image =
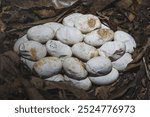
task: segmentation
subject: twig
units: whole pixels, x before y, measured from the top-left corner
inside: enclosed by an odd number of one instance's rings
[[[125,72],[129,71],[138,67],[140,67],[141,63],[140,61],[139,63],[133,64],[129,64],[129,66],[127,66],[127,67],[124,72]]]
[[[132,64],[135,63],[140,62],[138,61],[142,60],[143,57],[145,53],[148,46],[150,46],[150,40],[149,38],[146,44],[146,45],[143,46],[142,50],[135,59],[131,62]]]
[[[143,62],[146,73],[148,79],[150,80],[150,76],[148,68],[146,64],[146,63],[144,56],[142,60]]]
[[[109,17],[104,15],[98,11],[96,13],[99,17],[101,20],[107,20],[108,22],[109,18]]]

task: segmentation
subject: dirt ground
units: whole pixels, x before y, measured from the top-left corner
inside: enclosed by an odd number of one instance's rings
[[[99,99],[115,99],[132,100],[139,99],[141,100],[150,99],[150,34],[150,0],[76,0],[76,2],[68,7],[62,6],[57,7],[53,5],[51,0],[0,0],[0,99],[10,99],[17,100],[24,99],[22,100],[31,99],[29,100],[38,99],[47,99],[54,100],[59,99],[63,100],[70,99],[90,99],[94,100]],[[98,16],[102,22],[107,23],[113,31],[121,29],[128,32],[134,37],[137,44],[137,47],[133,55],[134,60],[128,66],[125,71],[121,72],[118,80],[111,85],[103,86],[98,86],[94,85],[91,90],[85,91],[78,89],[72,86],[67,82],[53,82],[45,81],[39,78],[34,76],[28,68],[19,60],[19,56],[13,52],[13,46],[16,40],[20,37],[24,35],[29,28],[35,25],[42,24],[47,22],[54,21],[61,22],[63,18],[69,14],[75,12],[86,13],[91,13]]]

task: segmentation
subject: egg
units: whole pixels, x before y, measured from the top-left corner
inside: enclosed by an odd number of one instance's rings
[[[59,82],[64,81],[64,78],[62,74],[59,74],[55,75],[45,79],[47,81]]]
[[[93,77],[90,76],[88,77],[93,84],[100,85],[107,85],[112,83],[117,80],[119,76],[119,72],[114,68],[111,69],[113,70],[109,73],[103,76]]]
[[[122,55],[123,57],[124,52],[125,54],[126,48],[126,47],[124,43],[117,41],[109,41],[111,42],[107,42],[102,45],[98,50],[99,51],[99,55],[104,55],[102,54],[103,52],[105,56],[108,57],[113,61],[119,59]]]
[[[133,53],[135,48],[136,48],[136,43],[133,37],[129,34],[123,31],[116,31],[114,34],[114,40],[123,42],[126,46],[126,52],[129,53]]]
[[[36,62],[34,61],[29,60],[21,57],[21,60],[32,72],[33,68],[33,67]]]
[[[87,75],[87,71],[85,70],[83,62],[82,62],[78,59],[74,57],[67,57],[63,62],[63,69],[66,74],[70,77],[77,80],[85,79]]]
[[[66,81],[68,81],[72,83],[70,84],[80,89],[87,90],[89,90],[92,86],[92,84],[90,80],[88,79],[90,78],[86,78],[82,80],[76,80],[71,78],[66,75],[64,75],[65,82]]]
[[[72,54],[71,47],[70,47],[67,45],[59,41],[55,40],[49,40],[46,44],[47,52],[51,55],[56,57],[71,56],[72,56]]]
[[[60,23],[54,22],[49,22],[42,25],[47,26],[53,30],[56,35],[57,30],[63,27],[64,26]]]
[[[127,53],[125,53],[122,57],[117,60],[112,62],[113,67],[118,70],[121,71],[125,70],[127,66],[130,62],[132,62],[133,59],[132,58],[131,54]]]
[[[61,72],[62,68],[62,63],[60,59],[56,57],[47,57],[43,58],[39,60],[35,63],[33,67],[35,72],[41,77],[50,77],[57,74]]]
[[[46,56],[47,52],[45,45],[42,45],[41,43],[34,41],[28,41],[20,45],[19,50],[19,54],[24,58],[26,58],[34,61],[37,60],[38,60]]]
[[[78,20],[79,17],[83,15],[84,14],[78,13],[73,13],[64,18],[62,23],[64,24],[62,25],[74,27],[75,25],[75,21]]]
[[[55,34],[53,30],[47,26],[41,25],[36,25],[38,26],[34,26],[30,28],[27,32],[27,36],[29,40],[33,40],[41,43],[45,43],[49,40],[53,39]]]
[[[13,48],[15,52],[19,55],[21,60],[33,73],[33,74],[42,78],[47,81],[58,82],[66,82],[66,81],[76,88],[82,89],[86,91],[91,90],[92,84],[99,85],[108,85],[116,81],[119,77],[119,72],[124,71],[133,59],[131,55],[136,47],[136,43],[133,37],[129,34],[125,32],[120,30],[116,31],[111,30],[107,23],[101,23],[100,19],[97,16],[90,14],[73,13],[63,18],[62,23],[56,22],[50,22],[32,27],[28,29],[27,34],[20,38],[16,41]]]
[[[92,58],[98,56],[98,52],[96,48],[87,44],[86,44],[82,42],[78,43],[72,46],[72,51],[73,55],[84,61],[87,61]]]
[[[56,38],[60,41],[68,45],[72,45],[80,42],[83,40],[83,36],[81,32],[77,29],[73,27],[71,27],[65,26],[61,28],[57,31],[56,36]]]
[[[92,31],[98,28],[100,28],[101,24],[101,23],[98,17],[95,16],[91,14],[85,14],[87,15],[83,15],[78,18],[79,19],[75,21],[75,27],[81,31],[83,33],[87,33]]]
[[[98,29],[89,33],[86,35],[85,34],[84,41],[84,42],[92,46],[98,47],[102,45],[106,42],[113,40],[114,36],[114,32],[110,29],[102,28],[104,29]]]
[[[88,61],[87,61],[86,65],[86,69],[91,75],[96,76],[105,75],[109,73],[110,71],[111,73],[112,67],[111,61],[107,58],[102,56],[97,56],[99,57],[95,57],[91,59]]]
[[[18,39],[15,43],[13,49],[18,55],[19,53],[19,48],[21,44],[28,41],[27,36],[28,35],[24,35],[24,36]]]

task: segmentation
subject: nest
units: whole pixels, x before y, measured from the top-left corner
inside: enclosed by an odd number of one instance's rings
[[[69,7],[65,8],[56,8],[50,5],[48,0],[45,0],[43,4],[40,4],[40,0],[35,5],[32,0],[26,2],[25,0],[20,1],[18,0],[13,0],[7,3],[2,0],[1,4],[0,23],[0,63],[0,99],[43,99],[107,99],[150,99],[150,78],[149,73],[150,65],[149,67],[150,59],[149,61],[150,49],[150,43],[149,39],[150,33],[150,14],[150,6],[146,6],[148,1],[139,2],[139,0],[132,2],[131,1],[127,2],[123,0],[108,0],[103,2],[99,2],[102,0],[95,0],[94,3],[86,1],[83,2],[79,1]],[[17,54],[13,52],[13,46],[16,40],[17,39],[26,33],[27,29],[35,25],[41,24],[53,21],[61,22],[64,17],[74,12],[91,13],[98,16],[103,23],[107,23],[113,31],[120,29],[131,33],[134,37],[137,43],[137,47],[133,55],[134,60],[128,66],[124,72],[120,73],[120,77],[117,81],[112,84],[105,86],[98,86],[94,85],[91,90],[87,91],[82,90],[72,86],[67,82],[54,82],[46,81],[34,76],[31,72],[20,60]]]

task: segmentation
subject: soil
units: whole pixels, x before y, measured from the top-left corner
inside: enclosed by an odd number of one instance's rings
[[[71,6],[66,8],[59,8],[53,7],[51,0],[39,0],[35,2],[34,0],[1,0],[0,3],[0,69],[0,99],[23,100],[32,100],[36,99],[43,100],[59,100],[80,99],[99,100],[103,99],[108,100],[108,99],[139,100],[144,100],[150,99],[150,33],[150,0],[84,0],[79,0]],[[118,80],[112,84],[105,86],[98,86],[94,85],[90,91],[84,91],[79,89],[72,86],[67,82],[52,82],[46,81],[35,76],[31,72],[20,60],[18,55],[13,51],[13,45],[17,39],[25,34],[29,28],[35,25],[41,24],[53,21],[61,22],[64,17],[73,12],[87,13],[91,13],[98,16],[102,22],[108,24],[113,31],[121,29],[129,33],[134,37],[137,44],[137,48],[133,54],[134,59],[123,72],[121,72]]]

